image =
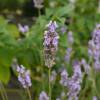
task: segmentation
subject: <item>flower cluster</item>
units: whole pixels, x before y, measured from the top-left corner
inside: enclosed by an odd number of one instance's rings
[[[58,46],[58,41],[59,37],[57,32],[56,31],[57,26],[58,27],[56,23],[56,21],[50,21],[50,23],[45,27],[47,27],[47,31],[45,31],[44,36],[44,43],[43,41],[44,49],[45,63],[46,67],[47,66],[50,68],[54,65],[55,61],[55,57]]]
[[[95,70],[100,70],[100,24],[97,24],[95,29],[92,34],[92,40],[89,41],[89,49],[88,50],[90,57],[93,57],[94,61],[94,66]]]
[[[25,68],[22,64],[21,66],[17,66],[18,78],[19,82],[21,83],[24,88],[27,88],[31,86],[32,85],[30,77],[30,71],[25,69]]]
[[[66,86],[68,89],[68,93],[67,94],[68,100],[78,100],[78,95],[81,88],[81,85],[80,85],[82,81],[82,74],[79,62],[75,61],[74,66],[73,64],[74,73],[72,77],[68,78],[68,74],[67,74],[66,70],[62,71],[61,75],[61,79],[60,83],[64,86]]]
[[[81,89],[82,78],[82,74],[79,62],[75,61],[74,66],[73,64],[74,73],[72,77],[70,78],[69,79],[68,84],[68,88],[69,90],[67,94],[68,98],[68,100],[74,100],[72,99],[77,100],[78,100],[78,95]]]
[[[49,98],[45,92],[43,91],[40,93],[39,100],[49,100]]]

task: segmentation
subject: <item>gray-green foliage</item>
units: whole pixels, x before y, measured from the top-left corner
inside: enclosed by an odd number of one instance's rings
[[[71,64],[67,65],[64,60],[65,51],[68,46],[66,33],[63,35],[60,30],[61,26],[64,26],[70,30],[74,31],[73,32],[74,37],[75,41],[73,47],[73,53],[71,57],[72,60],[76,58],[80,60],[83,56],[84,57],[88,60],[88,52],[87,54],[88,41],[91,37],[91,33],[96,24],[100,22],[100,13],[97,12],[98,4],[95,0],[76,0],[75,5],[71,4],[68,0],[45,0],[44,6],[45,5],[44,11],[45,9],[45,14],[39,16],[36,20],[35,24],[33,24],[29,31],[30,32],[27,32],[24,38],[21,38],[17,26],[13,24],[9,24],[7,20],[0,16],[0,80],[5,83],[8,83],[11,74],[10,71],[11,66],[12,62],[15,57],[18,59],[18,63],[23,65],[31,69],[32,69],[33,88],[36,94],[36,99],[42,88],[41,81],[42,73],[43,71],[46,75],[47,73],[47,68],[44,67],[43,56],[43,37],[45,26],[49,21],[50,20],[55,20],[57,21],[59,25],[59,29],[57,30],[60,36],[59,43],[59,49],[57,55],[56,65],[54,66],[54,70],[55,68],[59,73],[58,69],[63,65],[67,66],[69,73],[71,74],[72,72],[70,68],[72,66]],[[91,100],[92,96],[96,94],[92,88],[90,79],[88,81],[86,76],[82,85],[82,88],[85,92],[80,91],[84,94],[81,94],[83,100]],[[53,87],[57,89],[57,94],[56,91],[51,91],[56,95],[53,95],[53,100],[60,94],[61,86],[58,84],[53,85],[55,86]],[[97,88],[100,94],[100,85],[99,87],[100,81],[100,74],[95,75],[96,79]],[[50,5],[47,5],[51,2],[55,2],[56,3],[54,7],[50,7]],[[43,86],[47,91],[47,80],[44,84],[43,82]],[[2,5],[6,5],[7,0],[2,0]],[[69,26],[64,24],[66,20],[69,22]],[[58,74],[57,81],[58,82],[59,82],[59,76]],[[21,0],[16,0],[17,3]],[[24,0],[20,1],[23,2]]]

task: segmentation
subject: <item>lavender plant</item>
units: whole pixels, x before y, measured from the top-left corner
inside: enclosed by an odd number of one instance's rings
[[[55,57],[58,47],[58,41],[59,37],[57,31],[56,33],[56,29],[58,26],[56,23],[56,21],[50,21],[48,25],[46,25],[47,29],[47,31],[45,31],[44,36],[44,43],[43,41],[44,49],[44,56],[45,64],[49,69],[49,73],[48,71],[49,77],[49,94],[50,100],[51,100],[51,81],[50,83],[51,77],[50,78],[51,74],[50,76],[51,73],[51,66],[52,68],[55,63]]]
[[[76,60],[73,66],[74,73],[72,77],[68,77],[67,71],[65,70],[62,71],[61,75],[61,79],[60,83],[64,86],[68,88],[68,91],[67,96],[68,100],[78,100],[78,96],[81,89],[82,78],[82,74],[80,65],[79,61],[78,63]]]
[[[58,41],[59,37],[57,32],[56,31],[57,26],[58,27],[56,23],[56,21],[50,21],[50,22],[47,26],[46,24],[47,30],[46,32],[45,30],[44,37],[44,42],[43,43],[44,47],[44,51],[45,65],[49,67],[48,68],[54,67],[53,66],[55,63],[55,57],[58,47]]]
[[[25,88],[29,96],[29,100],[32,100],[30,90],[29,92],[29,87],[33,86],[32,85],[30,77],[30,71],[25,69],[26,68],[22,65],[18,66],[17,67],[18,77],[18,81],[22,84],[23,88]]]
[[[100,24],[97,24],[96,27],[92,33],[92,38],[89,42],[88,52],[89,54],[90,61],[93,61],[89,63],[91,64],[90,71],[90,78],[92,79],[90,79],[92,82],[93,89],[95,90],[96,94],[100,100],[100,97],[98,93],[98,90],[96,84],[96,78],[95,80],[96,75],[100,70]]]
[[[18,74],[19,72],[18,79],[21,84],[22,84],[23,88],[27,88],[31,86],[32,85],[30,77],[30,71],[25,69],[26,68],[22,65],[19,67],[18,65],[17,70]]]
[[[73,76],[69,79],[68,83],[68,87],[69,91],[67,94],[68,98],[68,100],[75,99],[73,100],[78,100],[78,96],[81,89],[82,78],[82,74],[80,64],[79,62],[75,61],[74,65],[73,66],[74,72]]]
[[[44,44],[43,42],[44,50],[45,66],[47,66],[49,70],[49,93],[47,93],[43,91],[41,92],[39,98],[40,100],[65,100],[69,99],[74,100],[74,99],[83,100],[92,100],[100,99],[100,90],[99,86],[100,82],[100,30],[100,24],[98,24],[92,34],[92,39],[89,41],[88,46],[89,59],[88,60],[88,55],[86,55],[87,45],[86,45],[89,38],[90,37],[88,33],[92,30],[93,26],[93,24],[100,21],[100,0],[94,1],[96,0],[54,0],[33,0],[34,4],[33,6],[39,10],[39,17],[37,17],[37,12],[37,10],[32,12],[36,12],[36,13],[32,13],[32,17],[28,16],[21,22],[26,22],[26,18],[30,26],[31,26],[30,19],[34,24],[31,29],[31,30],[25,25],[18,24],[18,27],[12,23],[20,23],[18,19],[23,18],[26,13],[24,12],[26,9],[22,11],[18,10],[23,7],[27,8],[26,7],[22,5],[24,0],[18,0],[21,4],[19,9],[14,12],[7,8],[7,9],[2,10],[2,6],[5,6],[5,4],[7,0],[2,0],[0,2],[1,13],[0,16],[0,82],[7,84],[12,76],[10,69],[11,64],[14,57],[16,57],[20,63],[22,63],[27,66],[35,66],[30,69],[35,70],[32,74],[33,82],[39,83],[41,84],[35,84],[35,87],[33,88],[34,94],[34,100],[37,100],[37,96],[40,91],[41,87],[42,74],[46,78],[47,72],[46,74],[46,69],[40,73],[41,67],[42,69],[43,64],[40,64],[40,59],[43,57],[40,57],[40,52],[42,48],[41,43],[42,43],[42,39],[43,27],[48,22],[46,21],[52,17],[57,20],[59,20],[59,25],[63,26],[62,27],[59,33],[66,33],[66,27],[68,27],[74,31],[75,31],[74,37],[75,35],[77,38],[77,40],[73,38],[73,34],[70,30],[67,35],[67,41],[68,45],[66,45],[64,38],[62,38],[65,34],[61,35],[60,44],[59,55],[57,59],[58,62],[55,67],[55,71],[51,71],[51,70],[55,63],[55,58],[58,46],[58,39],[59,37],[56,31],[56,29],[58,26],[55,21],[51,21],[46,27],[46,31],[44,35]],[[27,71],[25,67],[20,66],[19,65],[17,69],[18,73],[18,79],[21,84],[25,90],[30,88],[32,84],[31,82],[30,75],[30,71]],[[62,70],[61,75],[60,85],[59,83],[58,85],[59,78],[59,74],[57,74],[60,66],[61,70],[61,65],[65,65],[65,63],[68,71],[67,73],[66,69]],[[71,72],[70,73],[71,64],[72,60],[77,57],[77,59],[81,59],[82,56],[82,58],[81,62],[78,62],[74,64]],[[44,85],[43,89],[47,89],[47,82],[43,80]],[[55,86],[57,90],[51,91],[51,85]],[[66,91],[61,91],[60,87],[61,83]],[[62,58],[62,54],[64,54],[64,49],[68,46],[66,50],[66,56],[65,54]],[[21,39],[20,32],[21,33],[26,36]],[[25,0],[26,2],[24,4],[28,3],[32,0],[27,1],[27,0]],[[18,5],[17,1],[16,1],[15,5]],[[7,23],[4,19],[5,18],[7,19]],[[27,35],[25,34],[26,32],[30,34]],[[3,88],[0,88],[1,93]],[[80,67],[80,65],[82,68],[82,73]],[[51,99],[51,92],[53,94]],[[40,15],[40,9],[41,10],[41,14],[43,15]],[[65,57],[65,61],[67,62],[64,62],[64,56]],[[6,77],[4,78],[5,73],[6,73]],[[3,14],[4,18],[1,17]],[[7,2],[7,6],[9,5]],[[19,32],[18,30],[17,28],[19,28]],[[15,67],[13,67],[14,71]],[[14,19],[19,18],[16,20]],[[3,5],[2,3],[4,1]],[[32,5],[31,2],[30,5]],[[75,43],[75,45],[72,44]],[[80,96],[80,98],[77,97]],[[9,14],[12,13],[11,15]],[[76,47],[74,48],[71,47]],[[73,70],[73,75],[72,73]],[[91,96],[90,98],[88,97]]]

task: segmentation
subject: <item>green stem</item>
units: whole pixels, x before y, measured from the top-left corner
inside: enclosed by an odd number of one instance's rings
[[[29,98],[29,100],[32,100],[31,95],[29,88],[26,88]]]
[[[40,61],[41,61],[41,67],[40,67],[41,68],[41,77],[42,77],[42,89],[44,90],[44,76],[43,76],[43,72],[45,71],[43,70],[43,60],[42,60],[43,59],[43,51],[42,50],[40,51]],[[40,48],[41,49],[41,48]]]
[[[100,100],[100,96],[97,90],[96,84],[94,79],[93,81],[93,86],[98,97]]]
[[[2,92],[3,91],[0,91],[1,93],[2,100],[5,100],[5,98]]]
[[[66,99],[65,95],[62,97],[62,100],[65,100]],[[65,93],[65,87],[63,85],[63,92]]]
[[[1,81],[0,83],[0,89],[2,100],[6,100],[2,90]]]
[[[39,9],[38,9],[38,16],[39,18],[41,14],[41,10]]]
[[[96,73],[95,74],[94,69],[92,67],[91,73],[91,77],[93,84],[92,83],[94,90],[95,88],[95,91],[99,99],[100,99],[100,96],[96,86],[96,79],[95,81]]]
[[[5,99],[8,100],[8,98],[6,92],[6,91],[3,84],[2,83],[1,81],[0,83],[2,87],[2,89],[4,93]]]
[[[51,72],[51,68],[49,68],[49,73],[48,71],[49,76],[48,74],[49,78],[49,96],[50,100],[51,100],[51,85],[50,78]]]

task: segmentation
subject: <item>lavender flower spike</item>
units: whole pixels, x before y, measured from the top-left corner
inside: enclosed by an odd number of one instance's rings
[[[82,75],[79,62],[75,61],[74,66],[73,64],[74,73],[72,77],[70,78],[69,79],[67,87],[68,87],[69,92],[67,93],[68,99],[69,100],[78,100],[78,95],[81,89],[81,85],[80,85],[82,81]]]
[[[49,98],[45,92],[43,91],[40,93],[39,100],[49,100]]]
[[[56,21],[50,21],[50,22],[47,26],[46,24],[47,29],[44,33],[44,40],[43,44],[44,46],[44,50],[45,64],[47,66],[50,68],[55,64],[55,57],[58,47],[58,41],[59,37],[57,32],[56,31],[57,26],[58,27],[56,23]]]
[[[64,69],[61,73],[61,77],[60,84],[64,86],[67,86],[68,82],[68,74],[66,70]]]
[[[17,66],[18,78],[19,82],[21,83],[24,88],[27,88],[31,86],[32,85],[30,77],[30,71],[25,69],[25,68],[22,64],[21,66]]]
[[[100,24],[97,24],[96,27],[92,33],[92,40],[89,41],[89,53],[92,58],[93,58],[94,62],[94,68],[96,71],[100,71]]]

